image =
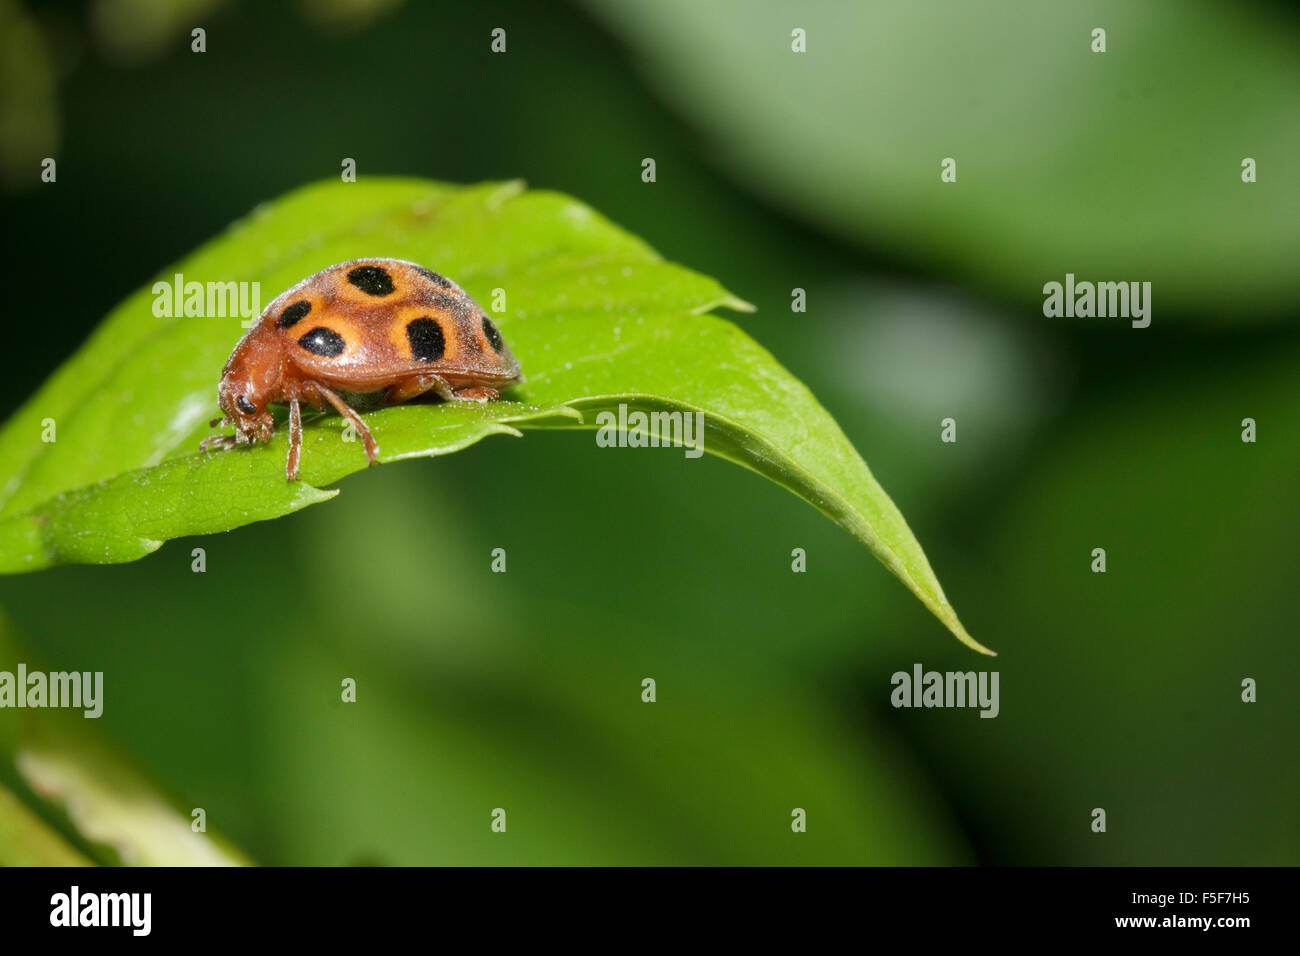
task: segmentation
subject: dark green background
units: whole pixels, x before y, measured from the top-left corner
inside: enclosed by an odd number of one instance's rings
[[[54,669],[105,670],[106,714],[97,724],[152,778],[263,863],[1295,863],[1300,860],[1295,699],[1300,339],[1295,296],[1276,294],[1256,311],[1270,321],[1213,321],[1157,288],[1153,326],[1044,319],[1037,290],[1056,273],[984,284],[947,265],[948,234],[903,250],[867,222],[856,239],[781,200],[782,186],[740,175],[710,132],[660,98],[665,63],[634,50],[606,22],[571,4],[410,3],[348,25],[325,26],[293,5],[237,3],[200,16],[209,52],[190,54],[187,26],[130,60],[110,52],[81,4],[28,4],[57,80],[58,184],[12,181],[3,194],[7,408],[17,406],[127,293],[259,203],[356,160],[360,176],[398,174],[466,182],[517,177],[578,196],[676,261],[713,276],[759,309],[738,321],[820,396],[907,517],[968,629],[1001,656],[981,659],[958,644],[860,545],[790,494],[713,457],[688,462],[678,451],[601,451],[586,431],[490,440],[451,457],[385,466],[345,480],[337,501],[214,538],[176,541],[130,566],[65,568],[0,580],[0,602],[34,658]],[[889,675],[919,662],[938,670],[998,669],[1002,715],[891,709]],[[1269,201],[1297,211],[1297,156],[1272,157]],[[1068,239],[1069,224],[1042,221],[1028,196],[1020,220]],[[1271,5],[1234,4],[1239,16],[1295,21]],[[939,419],[958,419],[958,444],[939,443]],[[359,703],[339,704],[338,682],[357,678]],[[509,53],[488,52],[494,26],[508,28]],[[491,808],[507,808],[509,833],[489,833]],[[790,833],[791,808],[808,809],[808,833]],[[1240,702],[1241,678],[1259,681],[1259,703]],[[1108,573],[1089,573],[1092,548],[1107,548]],[[791,288],[808,290],[808,313],[790,313]],[[790,573],[791,548],[808,550],[808,573]],[[639,702],[644,676],[658,680],[658,703]],[[495,547],[508,550],[508,574],[489,573]],[[1239,441],[1245,416],[1259,422],[1258,444]],[[193,546],[207,549],[207,573],[190,573]],[[1107,809],[1108,833],[1090,832],[1092,808]],[[656,158],[658,182],[640,182],[642,157]],[[1170,217],[1198,198],[1169,196]],[[927,90],[917,88],[915,116],[924,123]],[[1211,65],[1231,84],[1231,55]]]

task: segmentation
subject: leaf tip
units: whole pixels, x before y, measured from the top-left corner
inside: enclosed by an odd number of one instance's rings
[[[951,632],[964,644],[979,653],[989,656],[998,656],[996,651],[986,647],[974,639],[956,620],[946,622]]]
[[[336,487],[328,488],[322,488],[303,481],[297,489],[291,504],[291,510],[296,510],[329,500],[335,497],[340,493],[341,489]]]

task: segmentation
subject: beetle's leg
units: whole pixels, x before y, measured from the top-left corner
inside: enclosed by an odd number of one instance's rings
[[[200,443],[200,449],[205,452],[213,448],[219,448],[223,450],[228,450],[236,446],[236,436],[230,435],[216,435],[203,439]]]
[[[454,399],[465,401],[487,402],[499,398],[499,391],[486,386],[469,386],[455,391],[453,395]]]
[[[289,403],[289,448],[286,466],[286,475],[288,482],[297,480],[301,453],[302,437],[300,405],[298,398],[292,398]]]
[[[351,423],[358,434],[362,439],[370,463],[375,464],[378,460],[377,456],[379,448],[368,428],[355,411],[344,402],[332,391],[318,382],[313,382],[314,388],[344,417]]]
[[[398,404],[409,400],[427,392],[432,391],[445,400],[450,400],[453,396],[453,391],[444,379],[433,373],[418,374],[396,382],[385,391],[384,400],[386,404]]]

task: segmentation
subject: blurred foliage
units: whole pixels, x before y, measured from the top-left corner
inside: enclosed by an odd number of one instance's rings
[[[64,134],[58,187],[4,196],[10,312],[43,318],[11,325],[8,406],[17,407],[119,300],[256,203],[357,160],[362,178],[386,172],[462,181],[515,178],[581,196],[616,222],[755,302],[743,326],[821,398],[907,516],[972,629],[1000,651],[1001,715],[889,707],[889,674],[901,669],[965,670],[989,665],[935,633],[932,620],[847,536],[769,482],[742,482],[727,463],[653,451],[600,452],[587,435],[559,432],[527,453],[504,441],[347,479],[333,505],[163,549],[129,566],[62,568],[0,581],[0,598],[48,667],[105,669],[110,696],[100,728],[145,772],[264,862],[701,862],[1300,863],[1295,809],[1294,484],[1300,342],[1285,216],[1295,184],[1277,171],[1294,135],[1293,85],[1276,50],[1295,49],[1296,16],[1280,3],[1188,4],[1185,24],[1156,4],[1105,9],[1111,52],[1085,56],[1095,6],[981,4],[984,16],[932,5],[876,4],[865,29],[852,5],[801,8],[811,51],[794,64],[787,22],[770,25],[770,73],[804,69],[804,112],[872,142],[859,155],[812,146],[799,119],[783,145],[797,171],[773,181],[750,110],[766,83],[730,45],[764,16],[759,7],[703,38],[723,114],[671,93],[695,68],[572,4],[406,4],[358,33],[319,32],[284,7],[230,5],[205,59],[179,44],[157,63],[130,71],[89,57],[60,87]],[[1043,320],[1039,291],[1046,279],[1096,268],[1101,278],[1161,278],[1151,329]],[[889,111],[845,100],[844,59]],[[959,158],[958,193],[942,193],[937,159]],[[1260,158],[1260,183],[1236,179],[1241,154]],[[493,27],[509,28],[510,53],[490,56]],[[936,440],[944,415],[960,421],[956,445]],[[809,833],[790,834],[791,808],[809,809]],[[825,183],[844,183],[835,212],[818,199]],[[190,573],[193,544],[208,548],[208,573]],[[358,679],[358,703],[338,702],[342,677]],[[1089,832],[1095,806],[1109,809],[1109,833]],[[508,810],[508,834],[489,833],[492,808]],[[1245,676],[1260,681],[1259,703],[1239,702]],[[790,313],[791,288],[808,290],[808,314]],[[808,573],[789,573],[793,546],[808,550]],[[658,679],[658,703],[639,703],[643,677]],[[1087,570],[1096,546],[1108,548],[1107,574]],[[639,181],[642,157],[657,159],[659,182]],[[487,570],[494,547],[509,553],[507,574]],[[1259,442],[1240,442],[1240,420],[1258,420]],[[988,91],[965,122],[969,88]],[[624,44],[648,51],[634,73]],[[670,4],[687,24],[708,13]],[[1010,168],[1008,146],[1033,147]]]
[[[1009,480],[990,504],[998,520],[980,522],[966,565],[980,570],[968,584],[976,615],[1003,609],[1014,590],[1013,610],[998,617],[1004,706],[995,731],[923,721],[919,736],[944,775],[968,789],[1000,852],[1020,861],[1047,864],[1294,865],[1300,858],[1296,808],[1300,774],[1294,759],[1300,711],[1290,687],[1296,664],[1294,593],[1300,434],[1300,341],[1267,356],[1245,353],[1175,360],[1171,367],[1136,377],[1069,415],[1036,445],[1023,473]],[[1109,832],[1101,838],[1086,826],[1092,807],[1106,807]],[[992,780],[979,772],[990,765],[1014,769],[1015,783]],[[1094,547],[1107,549],[1106,574],[1088,572]],[[1244,417],[1258,421],[1258,443],[1240,441]],[[1258,703],[1242,703],[1242,680],[1258,682]]]
[[[171,48],[181,44],[188,46],[192,43],[191,30],[197,27],[205,30],[213,12],[223,5],[221,0],[95,0],[90,6],[90,20],[98,45],[114,60],[128,66],[157,58]]]
[[[0,783],[0,866],[71,866],[86,865],[87,861],[12,793]]]
[[[875,248],[951,273],[1027,306],[1041,306],[1041,285],[1071,272],[1083,279],[1152,281],[1157,323],[1185,316],[1237,324],[1281,317],[1300,305],[1300,182],[1290,173],[1289,158],[1300,152],[1300,124],[1278,120],[1300,114],[1300,30],[1290,17],[1262,5],[1244,17],[1239,4],[1183,0],[1056,2],[1033,0],[855,3],[825,0],[793,6],[784,0],[665,0],[653,3],[586,0],[632,47],[651,82],[693,120],[720,163],[784,208]],[[1258,161],[1258,182],[1246,186],[1240,179],[1245,156]],[[940,161],[957,159],[957,182],[940,184]],[[790,52],[794,28],[806,31],[806,54]],[[1091,52],[1096,27],[1106,29],[1106,52]]]
[[[248,861],[217,834],[192,830],[190,813],[183,814],[96,730],[98,717],[88,723],[79,710],[26,709],[6,712],[0,723],[0,865],[79,865],[91,862],[76,847],[84,847],[100,861],[136,865],[240,865]],[[20,660],[30,672],[44,669],[36,655],[18,639],[7,619],[0,618],[0,665],[11,674]],[[43,819],[28,809],[7,786],[19,789],[52,820]]]
[[[38,27],[15,0],[0,0],[0,185],[10,189],[36,187],[40,182],[42,159],[54,156],[59,130],[55,102],[55,82],[44,40]]]
[[[13,758],[18,772],[37,797],[66,813],[69,827],[88,844],[101,847],[109,862],[131,865],[181,866],[226,866],[247,864],[247,859],[215,834],[194,831],[191,813],[183,813],[101,739],[84,732],[57,727],[54,720],[43,720],[22,740]]]

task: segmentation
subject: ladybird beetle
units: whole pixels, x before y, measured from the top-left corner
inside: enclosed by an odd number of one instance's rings
[[[430,391],[445,400],[491,401],[499,397],[498,389],[524,381],[519,364],[486,312],[454,282],[416,263],[387,258],[349,260],[315,273],[277,297],[236,345],[224,367],[218,389],[219,406],[224,414],[209,425],[233,424],[236,434],[209,437],[200,444],[203,450],[270,441],[276,427],[268,403],[288,404],[289,440],[286,474],[288,481],[297,480],[302,441],[300,404],[323,410],[327,403],[351,423],[363,442],[370,464],[376,464],[379,447],[365,423],[341,395],[371,396],[386,404],[402,403]]]

